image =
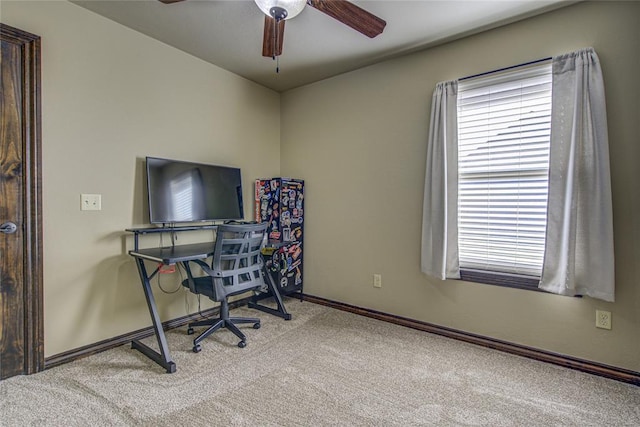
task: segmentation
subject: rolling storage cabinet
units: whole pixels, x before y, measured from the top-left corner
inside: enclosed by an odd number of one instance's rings
[[[303,229],[304,207],[304,180],[288,178],[272,178],[270,179],[260,179],[255,181],[255,221],[260,222],[268,222],[267,232],[269,240],[264,252],[267,268],[281,295],[290,295],[298,292],[302,297],[303,281],[303,242],[304,234]]]

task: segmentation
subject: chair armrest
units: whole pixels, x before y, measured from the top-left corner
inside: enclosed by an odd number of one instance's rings
[[[196,289],[195,280],[189,264],[191,262],[196,263],[207,275],[212,276],[214,272],[210,268],[204,261],[196,259],[197,260],[192,260],[184,261],[183,264],[187,275],[187,279],[183,281],[183,285],[187,284],[190,291],[194,293],[198,293]]]

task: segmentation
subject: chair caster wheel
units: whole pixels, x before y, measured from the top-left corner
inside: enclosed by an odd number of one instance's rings
[[[253,329],[260,329],[261,325],[260,323],[257,323],[253,324]]]
[[[245,341],[241,341],[237,344],[239,348],[243,348],[246,347],[246,343]]]
[[[191,327],[190,326],[187,330],[187,334],[189,335],[193,335],[194,333],[194,329]]]
[[[192,350],[193,350],[194,353],[198,353],[202,350],[201,345],[197,344],[199,345],[195,345]]]

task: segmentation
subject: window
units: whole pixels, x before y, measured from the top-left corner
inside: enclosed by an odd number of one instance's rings
[[[438,82],[433,93],[427,148],[421,248],[421,272],[441,280],[458,279],[521,287],[572,296],[588,296],[614,302],[615,283],[611,189],[604,82],[598,56],[591,47],[544,60],[478,77]]]
[[[541,274],[544,255],[548,190],[551,109],[551,61],[460,81],[458,88],[457,108],[458,136],[458,246],[461,277],[466,280],[497,284],[523,286],[537,286]]]

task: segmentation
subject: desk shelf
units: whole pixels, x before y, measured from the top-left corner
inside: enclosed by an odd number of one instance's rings
[[[161,233],[170,233],[190,231],[215,230],[219,227],[215,224],[210,224],[206,225],[202,225],[179,226],[173,227],[153,227],[133,228],[125,229],[125,231],[130,232],[134,234],[134,251],[138,251],[139,247],[139,236],[141,235]]]

